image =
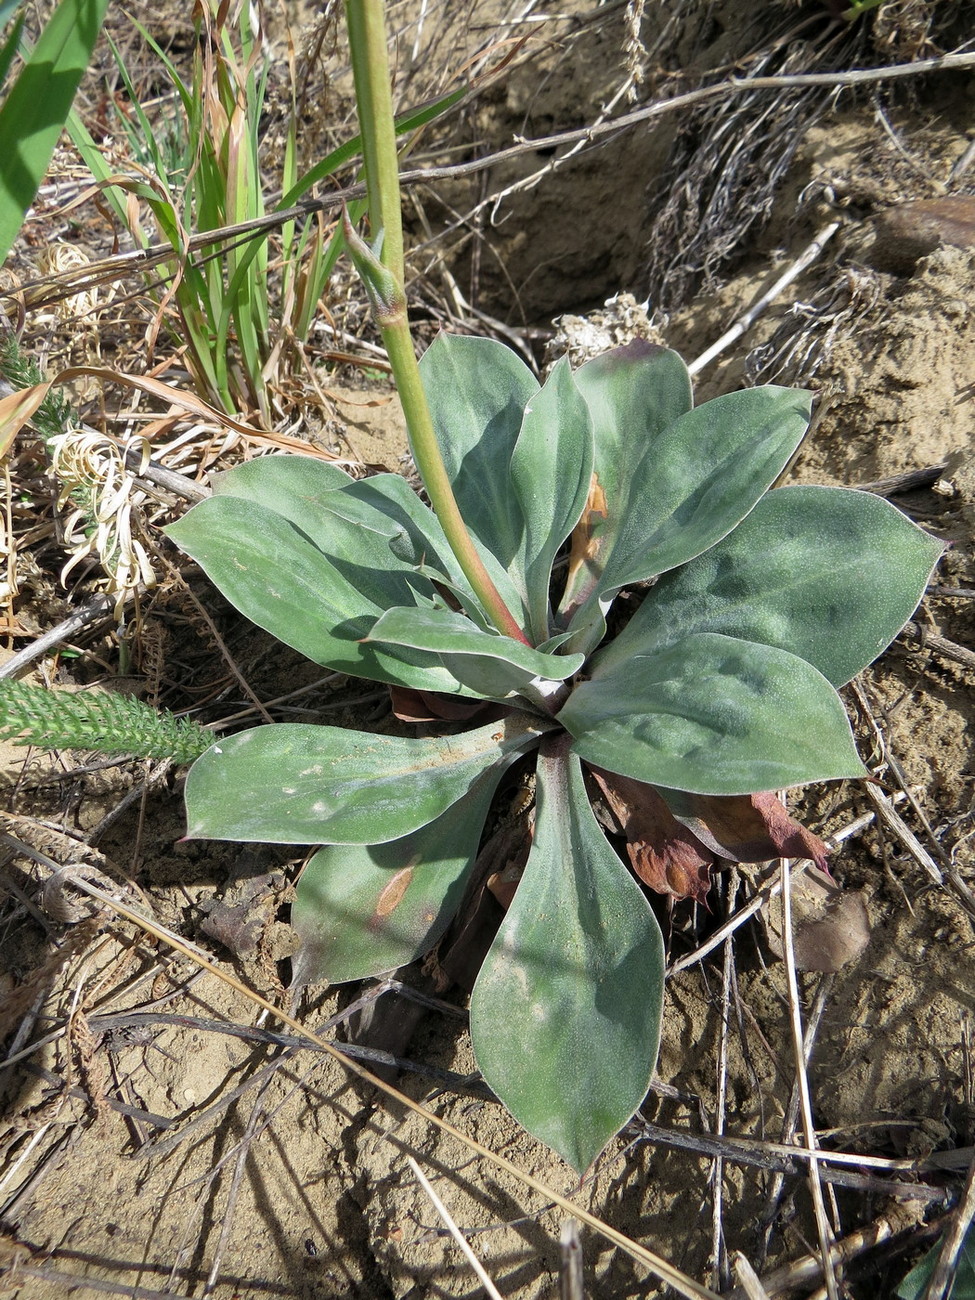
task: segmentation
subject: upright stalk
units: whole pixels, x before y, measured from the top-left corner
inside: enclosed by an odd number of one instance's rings
[[[370,226],[375,243],[372,250],[363,243],[346,223],[346,239],[354,261],[365,282],[401,399],[414,460],[450,547],[484,609],[500,632],[525,644],[530,643],[492,581],[461,516],[435,434],[412,343],[406,303],[398,161],[387,52],[384,0],[346,0],[346,12],[366,178]]]

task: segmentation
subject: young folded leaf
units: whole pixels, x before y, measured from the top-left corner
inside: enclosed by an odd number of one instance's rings
[[[576,384],[585,399],[593,421],[593,472],[586,507],[573,539],[568,573],[559,608],[560,623],[575,627],[581,648],[591,649],[601,640],[603,624],[598,602],[591,601],[637,489],[632,471],[643,459],[648,448],[692,406],[691,385],[686,366],[676,352],[639,339],[587,362],[575,373]],[[577,612],[586,603],[591,615],[581,618]]]
[[[537,692],[536,684],[560,682],[580,669],[586,656],[543,653],[506,637],[477,628],[463,615],[443,608],[429,609],[396,608],[388,611],[375,623],[367,640],[378,644],[406,646],[436,654],[454,678],[483,698],[503,699],[522,693],[531,700]]]
[[[520,432],[512,453],[509,471],[511,486],[521,508],[524,532],[516,563],[524,575],[529,626],[535,645],[549,639],[551,626],[550,591],[553,564],[560,547],[576,525],[585,506],[591,482],[594,450],[590,410],[574,381],[567,358],[562,358],[555,366],[545,384],[526,406]]]

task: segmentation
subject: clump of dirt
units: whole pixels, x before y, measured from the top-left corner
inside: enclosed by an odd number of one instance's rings
[[[971,368],[975,339],[975,325],[969,305],[975,289],[975,258],[969,250],[945,248],[926,257],[907,280],[879,276],[875,304],[858,318],[853,329],[833,346],[827,373],[820,376],[826,408],[820,427],[822,437],[811,439],[803,449],[798,469],[801,479],[846,484],[877,481],[908,470],[944,463],[950,455],[972,448]]]

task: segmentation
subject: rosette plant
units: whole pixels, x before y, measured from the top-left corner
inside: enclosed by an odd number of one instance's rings
[[[643,1102],[657,1057],[664,978],[663,938],[642,884],[700,896],[712,861],[823,853],[821,842],[793,822],[771,791],[807,782],[864,775],[838,688],[885,648],[916,607],[942,547],[882,499],[854,490],[798,486],[770,490],[802,439],[809,419],[809,395],[780,387],[751,388],[694,406],[687,369],[674,352],[638,340],[572,370],[563,358],[542,385],[511,351],[489,339],[440,336],[416,368],[403,299],[395,161],[380,3],[355,0],[349,7],[373,229],[385,232],[370,250],[347,229],[347,242],[369,288],[407,413],[412,445],[432,509],[396,474],[353,480],[335,466],[295,455],[260,458],[217,477],[213,494],[168,531],[244,615],[318,664],[390,686],[399,710],[445,720],[431,734],[405,737],[314,725],[267,724],[219,740],[192,767],[185,786],[190,836],[321,846],[303,872],[294,911],[303,976],[343,982],[391,970],[430,950],[456,914],[474,867],[491,803],[506,771],[533,758],[537,811],[522,874],[472,990],[470,1020],[475,1055],[486,1082],[520,1122],[581,1172]],[[628,852],[617,852],[605,826],[618,830]]]

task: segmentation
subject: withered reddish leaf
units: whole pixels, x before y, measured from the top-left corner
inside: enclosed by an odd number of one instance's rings
[[[524,863],[510,864],[502,871],[493,873],[487,880],[487,887],[506,911],[510,907],[524,870]]]
[[[710,889],[710,868],[715,858],[673,814],[656,790],[648,784],[592,767],[590,770],[604,795],[621,833],[626,837],[628,855],[635,874],[651,889],[678,899],[689,898],[702,902]]]
[[[698,840],[718,856],[736,862],[758,862],[778,857],[809,858],[821,869],[826,870],[829,850],[821,839],[793,819],[774,793],[765,792],[746,796],[717,796],[680,794],[682,809],[676,813],[677,819],[694,834]]]
[[[440,721],[468,721],[476,718],[485,725],[491,720],[490,710],[495,710],[495,716],[500,716],[505,708],[492,702],[429,692],[395,685],[389,687],[393,713],[401,721],[417,723]]]

